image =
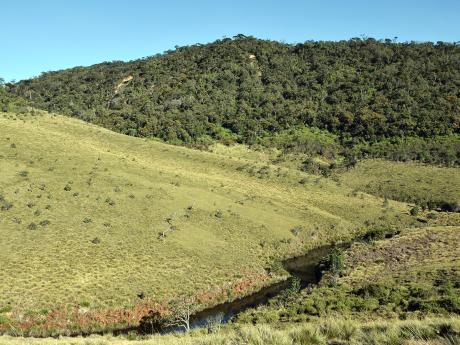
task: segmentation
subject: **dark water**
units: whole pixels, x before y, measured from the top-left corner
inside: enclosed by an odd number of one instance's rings
[[[319,265],[322,260],[330,253],[334,246],[329,245],[316,248],[301,256],[285,260],[282,263],[285,269],[290,273],[291,277],[286,280],[273,284],[258,291],[250,295],[237,299],[233,301],[220,304],[203,310],[191,316],[190,323],[191,328],[205,326],[211,321],[227,322],[235,315],[250,308],[265,304],[272,298],[291,286],[293,277],[299,278],[302,289],[309,285],[318,283],[320,276]],[[141,322],[140,331],[147,332],[149,328]],[[171,328],[163,331],[168,332],[179,331],[182,329],[176,328]]]
[[[302,289],[309,285],[318,283],[320,276],[318,266],[322,259],[328,255],[332,248],[331,246],[317,247],[304,255],[283,261],[284,268],[290,273],[291,277],[284,281],[273,284],[258,291],[250,295],[206,309],[192,316],[191,321],[191,326],[196,327],[205,325],[209,320],[220,319],[225,323],[235,315],[245,310],[265,304],[272,298],[276,296],[286,289],[290,287],[292,283],[292,277],[297,277],[300,281]]]

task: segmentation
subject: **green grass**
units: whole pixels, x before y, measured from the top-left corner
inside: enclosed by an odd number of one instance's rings
[[[366,160],[358,163],[356,167],[346,172],[339,176],[340,180],[346,185],[354,189],[382,197],[397,200],[425,205],[431,201],[436,205],[443,202],[460,205],[460,174],[458,168],[439,167],[412,162],[395,162],[383,160]]]
[[[196,330],[186,334],[179,334],[160,336],[149,336],[140,338],[128,336],[121,337],[103,336],[93,336],[86,338],[68,338],[64,337],[57,339],[48,338],[44,339],[16,338],[4,336],[0,338],[0,344],[5,345],[133,345],[190,345],[194,344],[231,345],[237,344],[258,345],[301,345],[352,344],[375,345],[380,344],[445,345],[459,344],[460,338],[460,319],[452,317],[450,318],[434,318],[422,320],[405,320],[363,322],[347,319],[343,320],[331,319],[319,320],[311,323],[288,325],[277,327],[265,324],[253,326],[245,325],[238,327],[225,327],[218,332],[211,333],[204,329]]]
[[[31,312],[45,316],[51,309],[68,310],[101,310],[128,309],[140,303],[137,294],[143,292],[149,302],[162,302],[184,293],[198,294],[204,305],[235,297],[278,278],[269,277],[265,269],[274,259],[298,254],[326,242],[349,238],[371,226],[382,224],[398,227],[414,225],[418,222],[409,215],[410,206],[396,201],[383,207],[383,199],[365,194],[353,193],[352,189],[330,180],[252,159],[199,151],[121,135],[77,120],[35,111],[35,116],[4,113],[0,119],[0,190],[1,198],[0,225],[0,282],[0,306],[9,305],[13,307],[12,318],[27,316]],[[290,230],[302,225],[302,232],[296,237]],[[136,323],[138,315],[122,322]]]

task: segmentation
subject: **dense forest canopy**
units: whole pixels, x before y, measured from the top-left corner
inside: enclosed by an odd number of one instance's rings
[[[155,56],[128,62],[108,62],[91,66],[44,73],[39,77],[17,83],[10,90],[25,97],[37,107],[74,116],[126,134],[144,137],[157,137],[173,143],[193,144],[215,140],[230,142],[257,143],[261,138],[307,126],[326,130],[338,137],[339,142],[347,146],[386,140],[399,142],[409,137],[417,137],[429,140],[441,136],[451,136],[460,133],[460,45],[451,43],[396,43],[390,40],[357,39],[335,42],[308,42],[293,45],[238,35],[233,38],[225,38],[209,44],[180,47]]]

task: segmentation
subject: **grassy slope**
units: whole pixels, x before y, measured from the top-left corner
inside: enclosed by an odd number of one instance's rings
[[[431,166],[413,162],[394,162],[383,160],[366,160],[358,163],[356,167],[341,175],[340,178],[343,183],[358,190],[382,197],[386,197],[391,199],[408,201],[420,203],[430,200],[443,201],[460,204],[460,170],[457,168],[450,168]]]
[[[437,280],[442,279],[446,282],[451,278],[460,285],[460,227],[429,227],[422,229],[407,229],[401,235],[388,240],[382,240],[370,245],[362,243],[356,243],[347,255],[347,272],[342,279],[343,283],[356,287],[370,283],[378,283],[387,284],[392,281],[402,285],[406,283],[437,284]]]
[[[121,135],[72,119],[47,114],[20,117],[6,112],[0,119],[0,192],[4,198],[3,204],[11,203],[14,207],[0,212],[0,282],[0,306],[8,303],[22,310],[52,307],[69,304],[93,307],[130,307],[137,302],[136,293],[144,292],[148,298],[159,301],[181,293],[200,291],[233,296],[241,291],[231,288],[236,281],[247,287],[266,276],[264,268],[273,256],[291,255],[330,240],[348,237],[372,223],[390,223],[406,226],[415,221],[408,214],[409,207],[402,203],[390,202],[390,207],[382,208],[382,199],[363,194],[352,197],[350,188],[339,186],[333,181],[312,177],[297,171],[268,166],[269,174],[253,176],[240,167],[250,165],[258,169],[258,163],[250,160],[192,150]],[[298,237],[294,236],[290,230],[300,224],[304,229]],[[158,232],[173,227],[165,239],[158,238]],[[297,182],[306,176],[309,182],[302,184]],[[44,221],[49,221],[49,225],[39,225]],[[97,238],[101,243],[91,243]]]

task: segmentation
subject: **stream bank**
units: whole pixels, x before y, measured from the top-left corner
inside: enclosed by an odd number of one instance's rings
[[[282,264],[285,270],[289,272],[290,277],[285,280],[275,283],[249,295],[229,302],[222,303],[195,313],[190,318],[190,328],[202,327],[215,320],[224,323],[228,322],[235,315],[248,309],[263,305],[286,289],[290,287],[294,278],[298,278],[302,289],[310,285],[317,284],[321,278],[320,262],[328,256],[334,248],[348,246],[348,244],[340,244],[339,246],[327,245],[315,248],[300,256],[283,260]],[[141,333],[152,333],[152,328],[148,318],[141,319],[138,331]],[[162,330],[165,333],[184,330],[176,326]]]

